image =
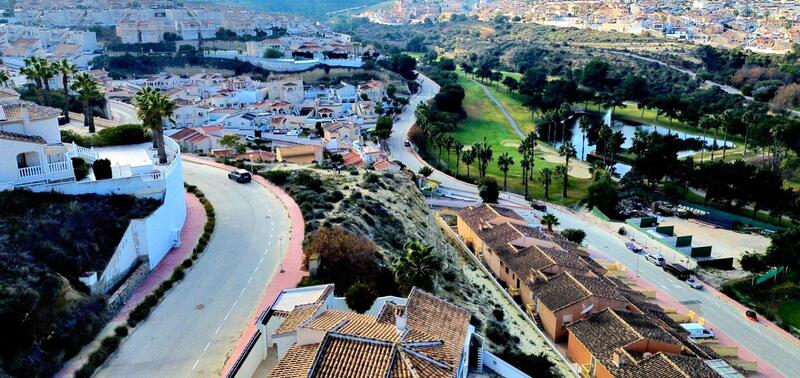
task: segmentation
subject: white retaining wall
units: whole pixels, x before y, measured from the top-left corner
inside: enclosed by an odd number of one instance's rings
[[[488,368],[505,378],[529,378],[531,377],[490,352],[484,349],[483,354],[483,360],[484,368]]]

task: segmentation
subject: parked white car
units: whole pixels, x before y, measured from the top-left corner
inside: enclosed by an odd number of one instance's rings
[[[644,258],[657,266],[662,266],[666,264],[666,260],[660,255],[654,254],[647,254]]]
[[[684,323],[679,325],[689,332],[689,337],[693,339],[706,339],[715,338],[715,333],[702,325],[698,323]]]

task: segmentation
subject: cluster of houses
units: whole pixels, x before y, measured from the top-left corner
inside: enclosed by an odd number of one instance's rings
[[[483,19],[490,19],[499,14],[515,17],[523,21],[555,26],[639,34],[647,33],[653,35],[729,48],[742,48],[771,53],[781,53],[791,50],[793,44],[800,42],[800,6],[797,2],[781,1],[737,1],[703,0],[684,1],[650,0],[627,2],[604,0],[583,1],[579,2],[545,1],[530,2],[519,0],[499,0],[480,3],[472,12]]]
[[[378,297],[369,310],[362,314],[351,311],[344,299],[333,295],[334,287],[329,284],[282,291],[268,309],[257,320],[255,333],[230,376],[243,377],[255,376],[256,372],[267,370],[267,377],[282,378],[314,376],[323,377],[466,377],[471,373],[483,374],[485,367],[504,377],[519,378],[527,376],[486,350],[483,339],[470,323],[471,313],[424,291],[414,288],[407,297]],[[278,358],[274,366],[267,361]]]
[[[247,76],[225,77],[216,73],[200,73],[187,78],[169,74],[162,74],[129,82],[133,93],[136,88],[149,87],[163,91],[177,105],[172,121],[165,121],[166,132],[188,152],[228,154],[232,153],[219,145],[219,139],[228,134],[237,135],[250,141],[270,139],[276,147],[272,157],[280,161],[306,163],[322,161],[322,150],[344,155],[346,164],[357,166],[373,164],[385,158],[379,149],[368,145],[362,139],[362,132],[374,126],[379,116],[378,108],[386,106],[387,97],[384,82],[374,80],[353,84],[342,82],[327,86],[306,85],[300,75],[277,76],[266,82],[254,80]],[[272,160],[261,155],[255,160]]]
[[[566,344],[566,355],[579,366],[582,377],[633,377],[648,376],[671,377],[721,377],[724,371],[733,371],[714,350],[690,340],[687,333],[659,306],[649,301],[645,293],[630,287],[620,279],[609,274],[607,269],[592,259],[584,248],[557,235],[532,226],[513,210],[486,204],[476,207],[468,207],[457,214],[456,233],[472,251],[482,259],[487,267],[508,289],[511,294],[517,296],[525,309],[549,338],[562,345]]]
[[[57,60],[66,59],[80,68],[85,69],[87,68],[99,49],[95,33],[91,31],[73,30],[62,28],[48,28],[7,24],[1,24],[0,29],[0,51],[3,57],[3,63],[10,68],[19,68],[23,66],[24,59],[33,56]]]

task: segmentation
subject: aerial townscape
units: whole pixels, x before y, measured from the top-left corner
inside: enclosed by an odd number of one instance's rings
[[[800,4],[794,1],[652,0],[269,0],[114,0],[82,1],[0,0],[0,336],[0,377],[331,377],[336,378],[631,377],[799,377],[800,365]]]

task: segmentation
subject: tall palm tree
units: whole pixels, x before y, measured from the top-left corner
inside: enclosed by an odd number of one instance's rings
[[[44,91],[46,95],[45,101],[49,102],[49,97],[51,93],[50,80],[56,75],[56,71],[53,66],[49,61],[45,59],[41,59],[41,76],[44,87]]]
[[[701,157],[700,161],[702,162],[704,158],[704,154],[706,147],[706,140],[707,132],[713,125],[713,119],[707,115],[703,115],[698,122],[698,127],[703,129],[703,142],[701,148]]]
[[[469,149],[463,151],[461,158],[461,161],[466,165],[467,169],[467,177],[469,180],[470,174],[470,167],[471,165],[474,161],[476,157],[475,154],[474,146]]]
[[[746,133],[744,143],[744,151],[743,155],[746,159],[746,157],[748,146],[749,133],[750,127],[758,121],[758,116],[752,110],[747,110],[742,116],[742,121],[746,128]]]
[[[724,134],[722,159],[725,160],[727,148],[728,131],[730,126],[737,120],[731,110],[727,110],[723,113],[722,120],[723,132]]]
[[[559,155],[565,158],[565,163],[564,167],[567,173],[569,172],[569,167],[570,159],[576,157],[577,152],[570,140],[562,145],[559,149]],[[567,196],[568,178],[568,174],[563,174],[563,197],[566,198]]]
[[[504,191],[507,191],[507,175],[508,171],[513,164],[514,166],[514,161],[512,157],[506,152],[499,156],[497,162],[499,169],[503,172],[504,176]]]
[[[558,219],[555,215],[548,213],[542,216],[541,220],[541,224],[547,227],[548,231],[552,232],[553,231],[553,227],[559,225],[560,223]]]
[[[173,101],[166,95],[159,92],[155,97],[155,101],[151,104],[154,108],[153,110],[158,116],[158,122],[154,123],[155,129],[156,131],[155,136],[158,140],[158,148],[159,164],[167,164],[167,158],[164,141],[163,126],[163,121],[165,120],[173,124],[176,122],[173,120],[174,113],[177,107]]]
[[[77,72],[77,66],[70,63],[67,59],[63,59],[53,63],[53,67],[57,72],[61,74],[62,78],[62,84],[65,98],[64,109],[64,116],[67,117],[68,115],[70,101],[69,90],[69,77]]]
[[[562,179],[562,180],[568,183],[568,173],[569,171],[567,167],[563,165],[559,165],[555,167],[553,172],[554,176],[563,178]],[[563,194],[563,198],[566,198],[566,194]],[[566,190],[564,190],[564,193],[566,193]]]
[[[582,133],[582,142],[581,155],[581,159],[586,159],[585,150],[585,142],[590,125],[591,119],[586,115],[584,115],[579,118],[579,126]]]
[[[95,127],[92,106],[92,102],[101,98],[102,94],[98,85],[88,73],[80,73],[74,79],[72,89],[78,93],[78,100],[81,101],[83,109],[85,125],[87,125],[90,133],[95,133]]]
[[[45,104],[45,100],[42,81],[43,75],[43,67],[42,58],[32,56],[24,59],[24,65],[19,72],[29,80],[33,82],[37,93],[40,99],[41,104]]]
[[[526,201],[529,197],[529,179],[528,174],[532,167],[532,159],[524,153],[520,162],[523,172],[522,176],[524,188],[524,193]]]
[[[549,188],[552,183],[553,169],[545,167],[541,170],[539,179],[544,189],[544,193],[545,199],[549,199]]]
[[[711,161],[715,160],[714,159],[714,156],[715,150],[717,146],[717,139],[718,135],[719,127],[717,127],[720,122],[720,118],[716,115],[712,115],[711,118],[711,125],[714,129],[714,133],[713,142],[711,149]]]
[[[441,266],[441,260],[435,255],[433,246],[424,243],[419,241],[407,242],[404,248],[405,253],[394,261],[392,266],[396,279],[404,293],[408,293],[415,286],[429,291],[433,288],[434,277],[440,272]]]
[[[0,86],[7,87],[10,81],[10,78],[4,70],[0,70]]]
[[[461,156],[463,152],[464,146],[463,144],[458,141],[455,141],[453,147],[454,152],[456,155],[456,177],[458,177],[459,173],[459,165],[461,160]]]
[[[165,95],[149,87],[146,87],[137,93],[134,99],[134,104],[137,109],[137,114],[142,121],[145,127],[151,130],[153,134],[154,144],[158,150],[159,163],[164,165],[167,161],[163,132],[163,123],[165,119],[174,123],[172,117],[176,108],[175,104]]]

